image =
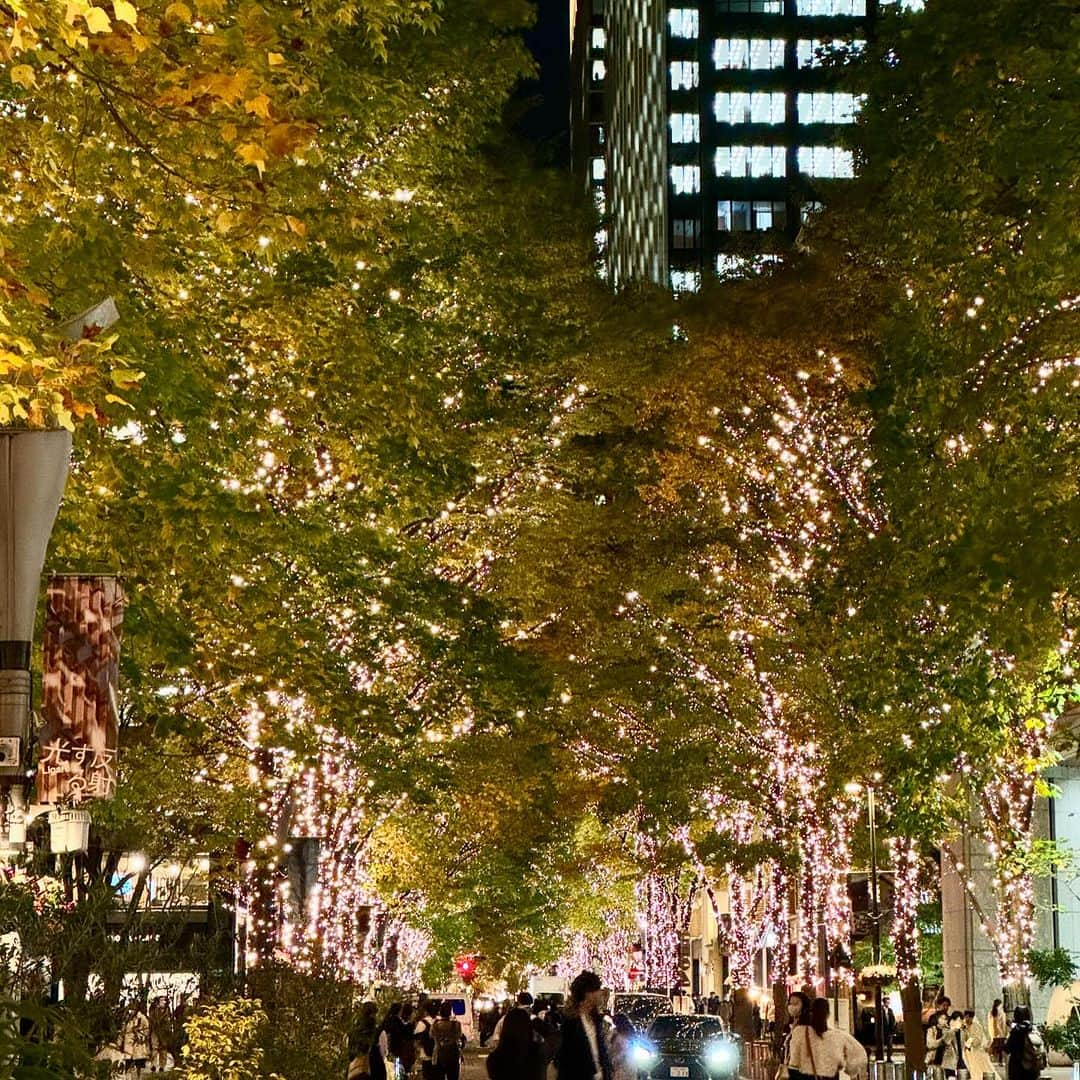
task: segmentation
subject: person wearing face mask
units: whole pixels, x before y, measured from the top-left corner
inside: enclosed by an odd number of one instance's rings
[[[946,1076],[955,1076],[958,1063],[957,1031],[951,1028],[948,1014],[943,1011],[937,1014],[926,1035],[926,1065],[942,1069]]]
[[[810,1022],[811,1004],[810,998],[800,991],[795,991],[788,996],[785,1022],[782,1027],[778,1026],[775,1047],[776,1058],[778,1062],[774,1080],[805,1080],[802,1076],[790,1067],[791,1040],[795,1029]]]

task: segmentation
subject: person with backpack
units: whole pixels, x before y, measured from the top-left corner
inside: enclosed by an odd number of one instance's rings
[[[1047,1058],[1045,1046],[1040,1035],[1033,1025],[1030,1009],[1019,1005],[1014,1011],[1014,1025],[1006,1041],[1005,1050],[1007,1057],[1007,1080],[1038,1080],[1047,1064]]]
[[[465,1040],[460,1023],[453,1016],[453,1004],[445,1000],[440,1006],[438,1019],[431,1026],[431,1036],[434,1043],[431,1072],[432,1080],[460,1080],[461,1053]]]
[[[418,1009],[419,1016],[414,1027],[414,1040],[418,1062],[423,1080],[431,1080],[435,1045],[431,1030],[434,1022],[438,1015],[438,1009],[435,1003],[429,1000],[423,1003]]]

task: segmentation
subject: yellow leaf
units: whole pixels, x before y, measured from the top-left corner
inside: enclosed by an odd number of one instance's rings
[[[282,65],[286,62],[283,54],[276,52],[269,52],[267,56],[268,65],[272,67]]]
[[[245,111],[263,118],[269,118],[270,98],[265,94],[261,93],[244,102]]]
[[[24,64],[20,64],[12,67],[9,72],[9,76],[12,82],[27,89],[32,89],[36,83],[36,78],[34,70],[30,65]]]
[[[175,0],[175,2],[169,4],[165,10],[165,18],[169,20],[185,23],[190,23],[192,20],[192,13],[190,8],[180,0]]]
[[[108,14],[103,8],[92,6],[87,8],[84,15],[88,29],[92,33],[109,33],[112,27],[112,22]]]
[[[115,19],[129,24],[134,27],[137,21],[137,12],[135,6],[127,0],[113,0],[113,7]]]
[[[75,429],[71,412],[65,408],[58,408],[55,412],[55,417],[58,424],[63,428],[73,433]]]
[[[234,216],[227,211],[221,211],[217,216],[215,220],[215,228],[222,233],[226,233],[234,226]]]
[[[238,148],[236,152],[237,156],[246,164],[255,166],[258,170],[261,177],[265,168],[266,156],[266,152],[264,148],[254,142],[249,142]]]
[[[69,25],[73,25],[76,18],[86,12],[89,6],[86,0],[68,0],[65,12],[65,20]]]
[[[306,235],[306,226],[304,222],[293,216],[287,214],[286,219],[289,229],[297,235],[302,237]]]
[[[133,406],[126,400],[114,394],[106,394],[105,399],[106,403],[123,405],[128,408],[133,408]]]

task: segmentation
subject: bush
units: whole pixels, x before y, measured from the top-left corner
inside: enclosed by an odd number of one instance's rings
[[[1049,1049],[1058,1051],[1064,1054],[1074,1061],[1080,1060],[1080,1012],[1075,1008],[1065,1022],[1053,1025],[1044,1026],[1042,1030],[1045,1043]]]
[[[183,1050],[184,1063],[183,1074],[191,1080],[264,1080],[264,1048],[269,1035],[269,1021],[260,1001],[239,998],[201,1007],[186,1023],[188,1041]]]

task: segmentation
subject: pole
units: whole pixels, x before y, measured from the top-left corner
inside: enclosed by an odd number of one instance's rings
[[[878,966],[881,962],[881,942],[876,835],[875,794],[873,786],[867,786],[870,850],[870,872],[873,963]],[[880,983],[876,983],[874,989],[875,1043],[875,1056],[878,1061],[884,1060],[884,1044],[882,990]]]

